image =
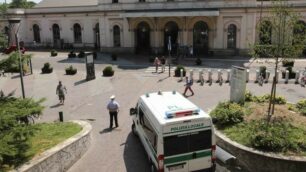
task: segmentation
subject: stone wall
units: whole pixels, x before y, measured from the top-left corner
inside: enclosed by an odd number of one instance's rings
[[[239,144],[236,142],[232,141],[220,132],[216,130],[216,139],[217,145],[228,152],[234,156],[238,159],[238,165],[242,166],[252,172],[306,172],[306,157],[283,156],[278,154],[268,153],[263,152],[255,150]]]
[[[83,121],[72,121],[82,126],[83,127],[82,131],[74,136],[63,142],[59,144],[55,147],[42,153],[40,156],[36,157],[15,171],[22,172],[60,172],[67,171],[76,161],[80,159],[83,154],[87,151],[90,145],[91,141],[91,136],[90,134],[92,129],[91,125],[87,122]]]

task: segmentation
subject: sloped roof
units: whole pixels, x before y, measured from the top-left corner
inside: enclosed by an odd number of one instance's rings
[[[41,2],[37,4],[34,8],[44,8],[61,7],[73,7],[90,6],[94,6],[98,5],[98,0],[42,0]]]

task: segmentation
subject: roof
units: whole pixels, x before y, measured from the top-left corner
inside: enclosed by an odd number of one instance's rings
[[[160,124],[164,124],[169,123],[176,122],[184,120],[188,120],[196,118],[196,119],[203,118],[209,118],[211,117],[197,106],[177,92],[162,92],[161,94],[155,93],[149,93],[151,94],[141,96],[141,98],[145,103],[148,108],[154,111],[156,119],[158,120]],[[186,111],[197,111],[200,113],[196,115],[192,115],[181,117],[168,118],[166,114],[183,112]]]
[[[42,0],[41,2],[37,4],[34,8],[44,8],[61,7],[74,7],[91,6],[97,6],[98,4],[98,0]]]

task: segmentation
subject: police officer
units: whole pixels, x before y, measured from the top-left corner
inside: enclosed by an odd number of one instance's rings
[[[116,127],[119,127],[118,122],[117,116],[119,111],[119,107],[120,107],[118,102],[116,101],[115,100],[115,95],[113,95],[109,98],[111,99],[107,106],[108,111],[109,109],[110,120],[110,124],[109,128],[112,129],[113,124],[113,120],[114,118],[115,122]]]

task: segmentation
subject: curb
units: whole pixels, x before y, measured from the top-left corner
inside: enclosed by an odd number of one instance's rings
[[[82,126],[82,131],[54,147],[44,152],[39,156],[34,158],[19,168],[10,172],[44,172],[48,171],[57,172],[67,171],[76,161],[80,159],[83,154],[87,151],[90,146],[91,142],[91,134],[92,126],[87,122],[78,120],[69,121],[71,122],[76,123]]]
[[[229,138],[219,131],[215,131],[217,145],[223,149],[230,153],[238,159],[238,165],[240,165],[246,169],[250,171],[271,172],[301,172],[306,170],[306,157],[289,156],[285,156],[278,154],[259,151],[252,148],[247,147],[229,139]]]

